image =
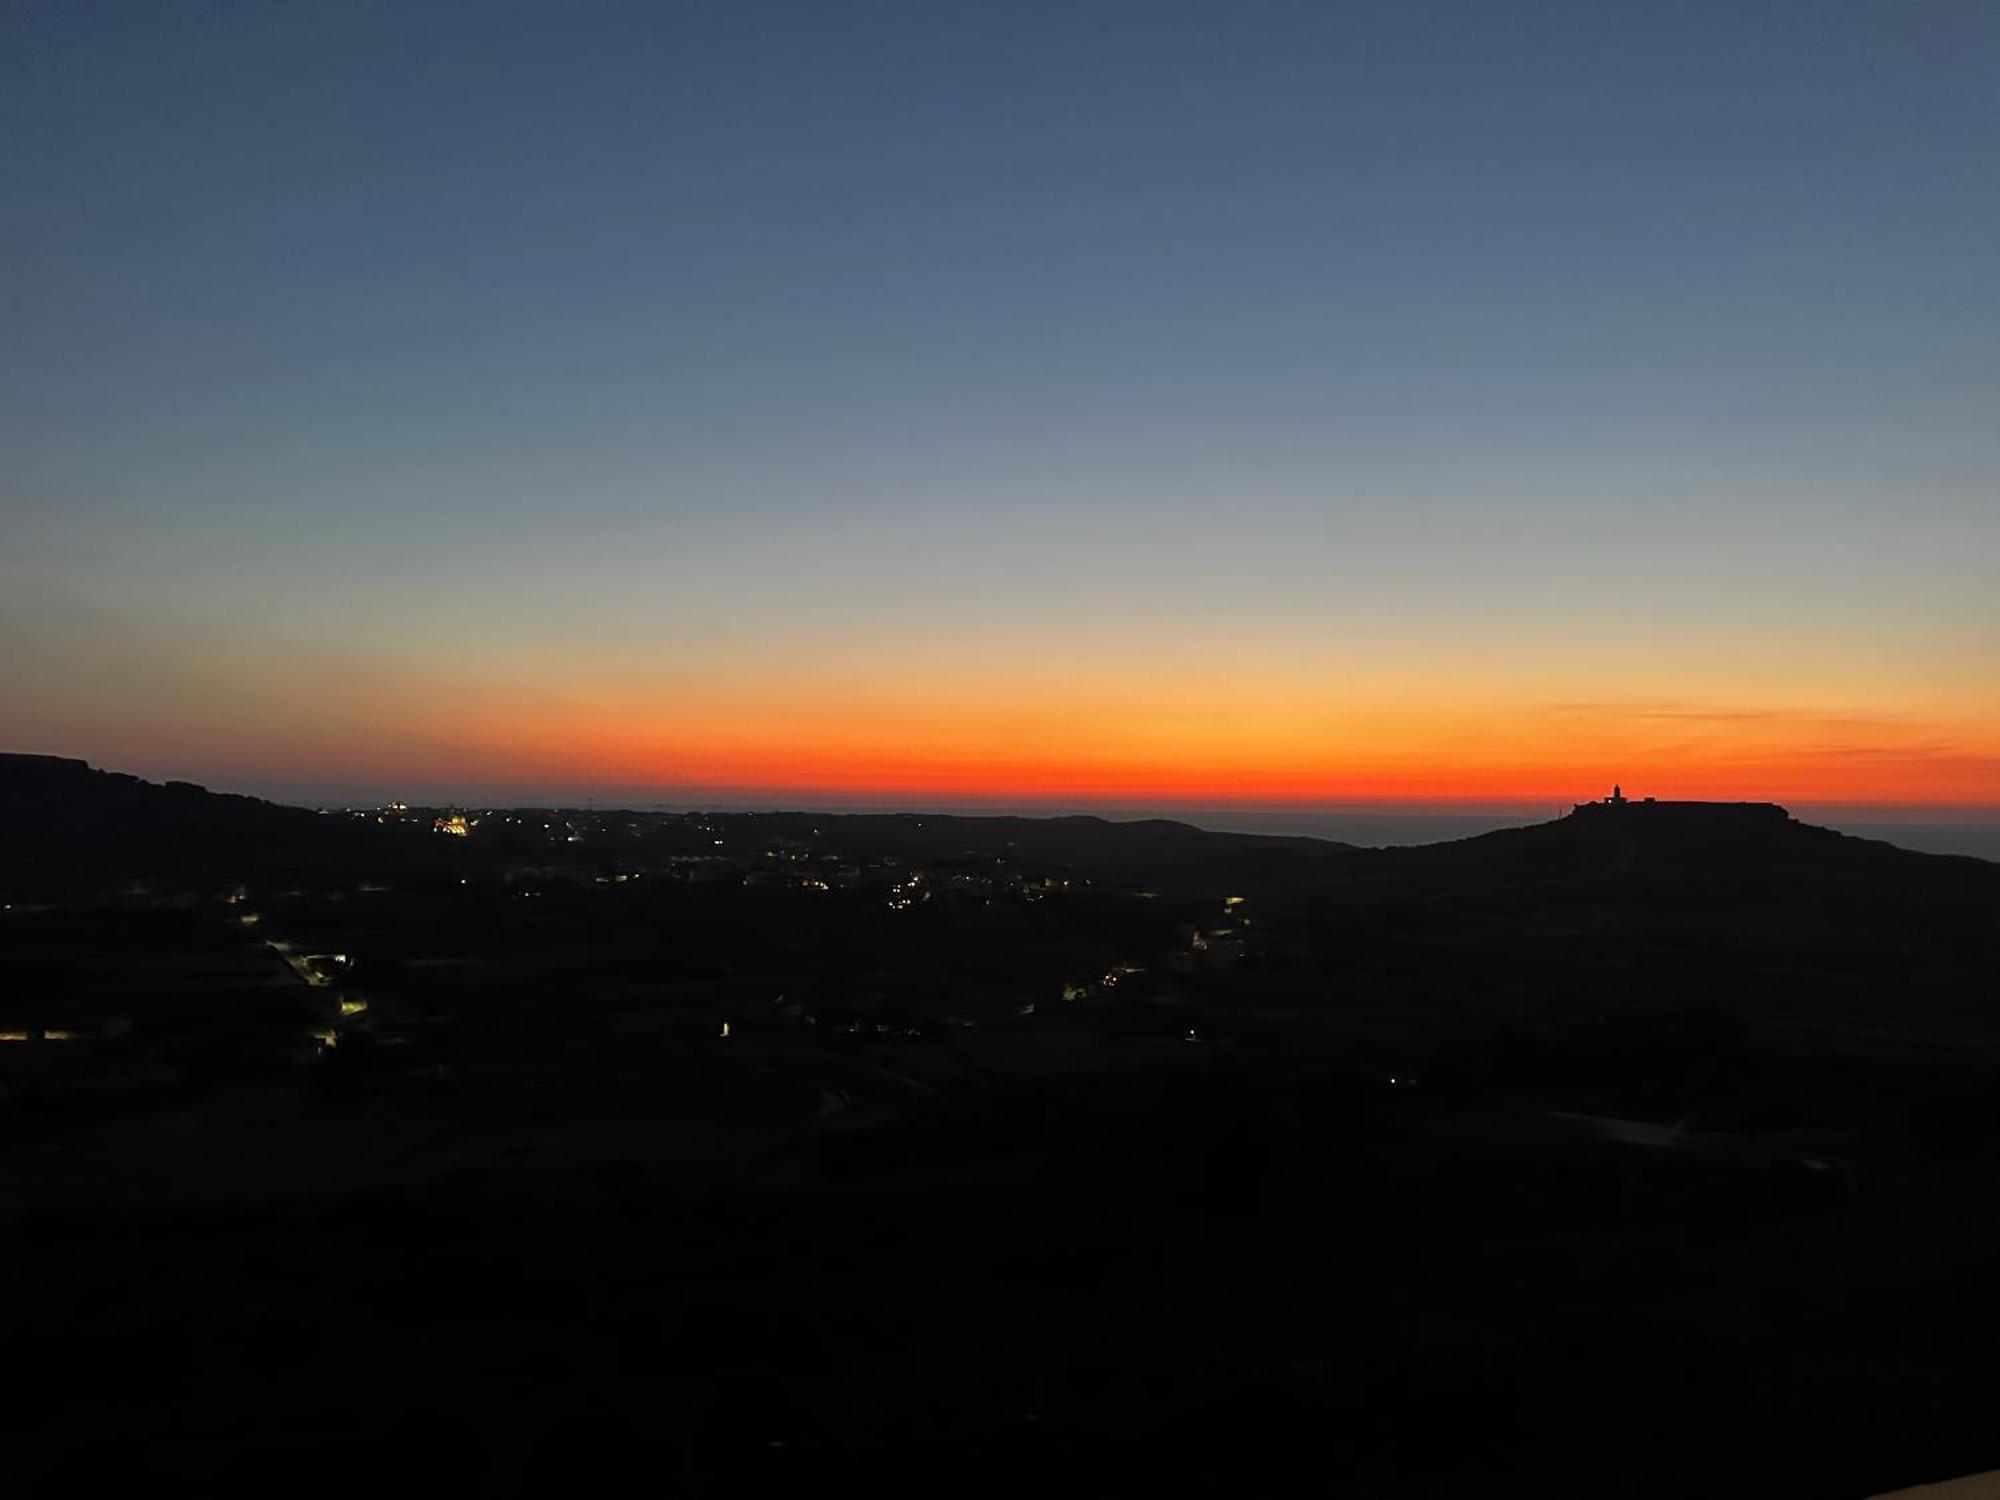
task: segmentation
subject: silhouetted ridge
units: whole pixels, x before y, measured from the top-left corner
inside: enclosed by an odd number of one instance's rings
[[[217,793],[187,781],[152,783],[128,774],[97,770],[81,760],[43,755],[0,753],[0,889],[12,895],[79,892],[135,879],[164,879],[201,889],[236,879],[348,868],[390,868],[434,860],[440,853],[409,831],[332,818],[238,794]]]

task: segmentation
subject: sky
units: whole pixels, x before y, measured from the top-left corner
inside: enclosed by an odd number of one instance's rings
[[[768,4],[0,3],[0,746],[296,800],[632,798],[1034,805],[1556,805],[1606,791],[1943,808],[2000,806],[2000,0],[1691,4]]]

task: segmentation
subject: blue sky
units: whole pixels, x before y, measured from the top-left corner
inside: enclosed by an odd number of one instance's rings
[[[0,448],[14,662],[0,679],[27,740],[160,764],[231,758],[243,723],[297,719],[290,745],[325,739],[259,662],[190,666],[203,641],[250,632],[282,640],[307,672],[331,657],[497,692],[575,664],[658,699],[666,760],[689,672],[727,676],[743,745],[777,737],[800,680],[863,672],[922,618],[905,697],[941,671],[993,672],[993,700],[1035,691],[1038,667],[1164,684],[1192,652],[1287,661],[1299,694],[1348,691],[1360,659],[1401,661],[1410,694],[1470,692],[1526,711],[1600,695],[1606,647],[1636,700],[1879,717],[1970,758],[1999,755],[2000,557],[2000,10],[1986,3],[1695,5],[81,5],[17,1],[0,12]],[[125,684],[115,700],[79,688],[95,672]]]

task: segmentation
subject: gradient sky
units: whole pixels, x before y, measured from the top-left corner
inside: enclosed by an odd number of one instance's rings
[[[2000,805],[2000,3],[1060,4],[229,4],[0,1],[0,745],[293,797],[586,791],[1119,801],[1576,799],[1615,780],[1662,795]]]

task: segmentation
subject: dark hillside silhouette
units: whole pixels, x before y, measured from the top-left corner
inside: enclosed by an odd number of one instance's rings
[[[130,775],[98,770],[79,760],[40,755],[0,754],[0,888],[19,895],[86,892],[122,879],[148,879],[207,887],[227,880],[368,868],[406,870],[436,868],[450,852],[407,828],[386,829],[181,782],[151,783]]]

